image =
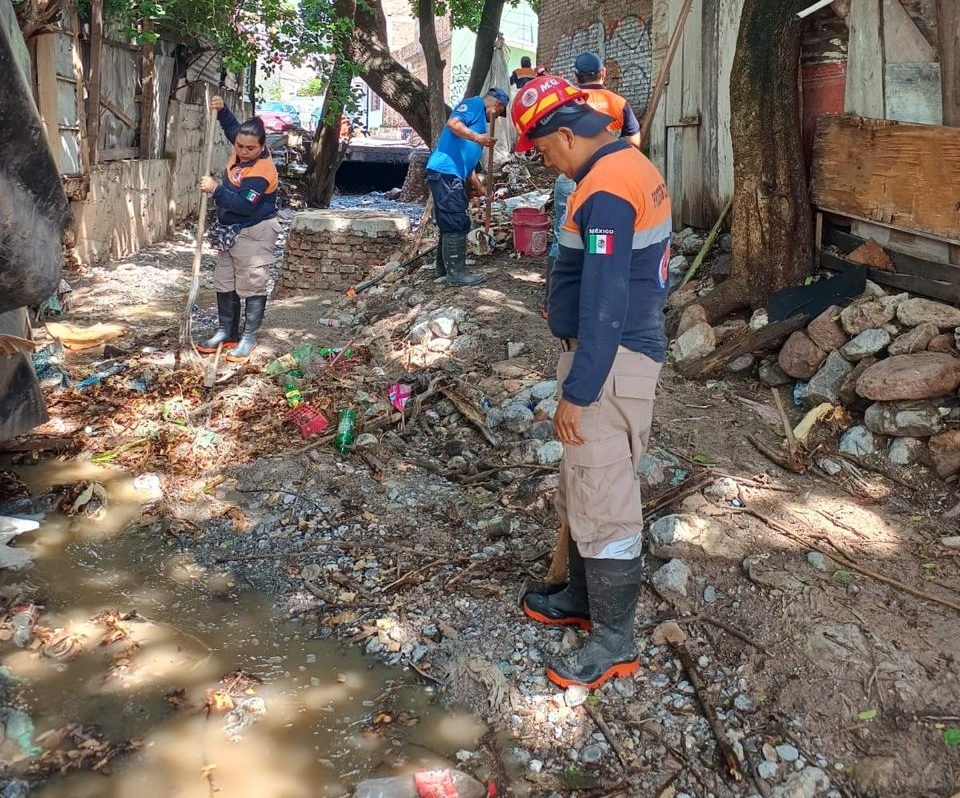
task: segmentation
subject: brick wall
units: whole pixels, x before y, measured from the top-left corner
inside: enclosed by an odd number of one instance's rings
[[[607,86],[625,96],[639,117],[647,105],[655,76],[651,79],[652,67],[651,25],[652,15],[652,0],[610,0],[599,5],[589,4],[572,4],[567,0],[542,0],[539,21],[538,62],[550,71],[568,78],[573,78],[573,62],[578,54],[585,51],[597,52],[604,61],[607,71]]]
[[[295,215],[279,272],[279,284],[285,288],[307,290],[344,290],[366,279],[374,272],[378,272],[392,259],[400,257],[406,245],[410,220],[403,214],[352,210],[354,211],[310,211]]]

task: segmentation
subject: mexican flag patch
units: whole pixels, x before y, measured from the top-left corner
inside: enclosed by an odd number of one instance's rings
[[[262,194],[252,189],[249,189],[244,192],[244,197],[248,202],[252,204],[257,202]]]
[[[612,255],[614,246],[614,237],[612,233],[590,233],[588,236],[588,253],[598,255]]]

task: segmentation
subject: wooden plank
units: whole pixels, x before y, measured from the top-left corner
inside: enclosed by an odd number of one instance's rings
[[[135,121],[112,103],[109,99],[102,95],[101,94],[100,101],[101,106],[109,111],[129,128],[134,128],[135,125]]]
[[[874,269],[868,267],[867,272],[868,279],[882,285],[951,303],[960,303],[960,283],[940,282],[919,277],[886,272]],[[853,270],[863,270],[863,267],[824,250],[821,254],[821,267],[835,271],[842,272]]]
[[[118,148],[106,149],[99,153],[101,162],[111,161],[133,159],[139,158],[139,149],[134,146],[129,148]]]
[[[151,157],[152,134],[153,126],[160,121],[154,119],[156,84],[155,53],[155,46],[153,42],[147,42],[142,45],[141,50],[140,79],[141,88],[140,101],[140,118],[139,141],[140,159],[147,159]],[[151,23],[144,21],[144,31],[152,31]]]
[[[848,65],[846,78],[845,113],[881,119],[885,118],[883,52],[882,0],[851,0],[848,18],[849,34]]]
[[[960,242],[960,128],[954,128],[891,122],[851,116],[823,116],[818,123],[811,177],[811,193],[814,203],[822,210],[881,223],[910,232],[918,232],[953,243]]]
[[[885,97],[886,119],[923,124],[940,125],[942,120],[941,69],[938,63],[897,63],[885,65]]]
[[[864,240],[872,238],[879,244],[889,250],[913,256],[926,261],[946,264],[950,263],[949,252],[950,245],[946,243],[913,233],[907,233],[875,223],[852,220],[851,228],[852,235]]]
[[[683,42],[686,38],[685,33],[680,41],[678,53],[671,62],[665,98],[664,103],[666,107],[666,124],[669,126],[678,122],[682,117],[683,85]],[[683,0],[670,0],[668,12],[668,31],[672,32],[677,24],[683,4]]]
[[[88,96],[87,130],[89,153],[89,163],[95,166],[99,161],[100,113],[101,73],[103,42],[103,0],[91,0],[90,9],[90,38]]]
[[[960,283],[960,267],[948,264],[934,262],[908,254],[887,250],[898,274],[909,276],[914,276],[937,281],[954,281]],[[865,239],[845,232],[832,226],[827,226],[824,232],[824,243],[837,247],[848,254],[864,243]]]
[[[681,134],[683,167],[680,202],[683,223],[699,228],[708,227],[712,222],[705,217],[704,211],[702,158],[707,154],[701,151],[701,135],[698,129],[702,111],[703,51],[703,0],[694,0],[683,30],[681,121],[698,119],[698,125],[687,125]]]
[[[769,324],[758,330],[744,333],[716,349],[711,353],[701,358],[679,364],[680,373],[689,378],[701,378],[719,369],[737,357],[757,351],[777,344],[793,332],[805,326],[810,317],[806,315],[800,315]]]
[[[716,218],[718,211],[719,183],[717,105],[720,55],[717,49],[719,41],[719,22],[720,0],[703,0],[702,31],[702,73],[701,102],[702,124],[700,135],[702,182],[702,204],[704,215],[710,218]]]
[[[59,127],[59,96],[56,68],[56,41],[58,34],[37,35],[36,52],[37,105],[44,125],[49,146],[59,173],[63,161]]]
[[[744,0],[721,0],[718,23],[718,51],[720,56],[718,86],[717,111],[718,200],[723,204],[733,194],[734,184],[733,158],[731,128],[731,114],[730,83],[733,63],[739,32],[740,19]]]
[[[955,0],[938,0],[939,55],[941,67],[942,87],[943,125],[960,127],[960,4]]]
[[[935,61],[937,57],[936,51],[926,39],[898,0],[883,0],[883,39],[885,64],[928,63]]]

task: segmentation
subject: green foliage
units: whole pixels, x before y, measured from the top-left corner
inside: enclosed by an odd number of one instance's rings
[[[298,96],[309,97],[315,97],[323,95],[326,87],[326,82],[317,76],[306,81],[298,90]]]
[[[331,17],[332,2],[328,0],[311,0],[312,16],[308,19],[294,0],[174,0],[104,0],[104,20],[119,26],[123,35],[140,44],[156,41],[165,31],[199,51],[209,49],[220,53],[226,71],[236,73],[258,60],[264,72],[269,73],[283,62],[298,65],[312,63],[330,53],[331,35],[323,26]],[[80,11],[82,18],[89,20],[89,0],[81,0]],[[326,7],[327,15],[316,13],[322,7]]]

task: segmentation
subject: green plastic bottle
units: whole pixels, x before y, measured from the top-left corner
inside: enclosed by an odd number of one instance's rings
[[[302,401],[302,395],[297,384],[292,380],[288,380],[283,387],[283,392],[288,404],[292,408],[297,408]]]
[[[341,454],[346,454],[351,448],[354,441],[356,421],[356,412],[352,409],[345,409],[340,411],[337,430],[334,445],[337,451]]]

